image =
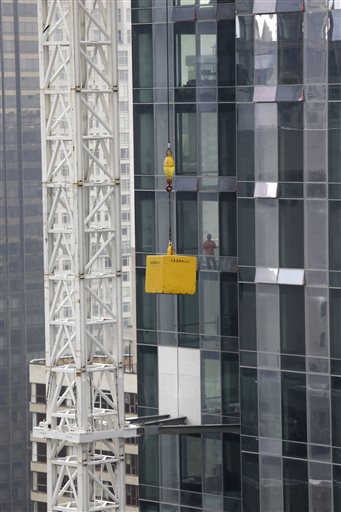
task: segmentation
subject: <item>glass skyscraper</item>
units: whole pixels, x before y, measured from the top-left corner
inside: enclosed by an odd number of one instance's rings
[[[163,160],[167,145],[166,0],[132,0],[134,88],[134,111],[138,373],[138,402],[140,415],[166,414],[185,417],[197,428],[177,434],[146,436],[140,441],[140,512],[242,511],[247,512],[339,512],[341,508],[341,96],[341,1],[333,0],[169,0],[169,44],[171,116],[171,139],[176,159],[175,191],[171,195],[176,252],[198,255],[198,289],[195,296],[161,296],[144,294],[145,255],[165,252],[167,244],[167,195],[164,191]]]
[[[6,512],[22,512],[30,510],[29,434],[30,430],[28,367],[28,360],[43,355],[44,345],[42,227],[41,198],[40,127],[37,28],[36,18],[37,6],[35,0],[1,0],[0,5],[0,510]]]

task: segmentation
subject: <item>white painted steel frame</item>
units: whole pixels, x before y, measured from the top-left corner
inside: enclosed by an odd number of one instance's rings
[[[47,376],[47,421],[35,430],[35,435],[47,437],[47,469],[48,511],[91,511],[124,510],[124,416],[121,269],[120,191],[119,164],[119,125],[117,74],[116,16],[117,2],[112,0],[39,0],[40,78],[41,102],[43,190],[46,360]]]

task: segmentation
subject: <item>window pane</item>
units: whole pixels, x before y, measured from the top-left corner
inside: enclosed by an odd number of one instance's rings
[[[279,176],[281,181],[303,181],[303,109],[302,104],[298,103],[278,103],[279,127],[278,137],[279,141]]]
[[[236,132],[235,105],[231,104],[219,104],[218,107],[219,112],[218,116],[219,130],[218,134],[219,138],[218,148],[219,152],[219,176],[236,176]]]
[[[281,352],[288,354],[305,355],[305,316],[304,293],[304,288],[302,287],[289,285],[280,285],[280,319],[281,341]]]
[[[134,111],[134,156],[135,174],[151,175],[155,174],[154,163],[154,136],[153,113],[153,107],[148,105],[136,105]]]
[[[177,252],[183,254],[198,254],[198,224],[197,201],[197,193],[178,193],[177,194]]]
[[[289,200],[279,200],[279,232],[280,242],[279,246],[280,250],[280,267],[287,268],[304,268],[304,232],[303,201]]]
[[[197,175],[197,129],[196,110],[194,105],[176,105],[176,172],[180,175]]]
[[[175,67],[176,71],[175,82],[176,87],[195,87],[196,83],[196,72],[195,67],[196,63],[195,38],[195,25],[192,23],[177,23],[175,26],[175,50],[176,58]]]
[[[242,434],[256,436],[258,435],[258,404],[257,381],[257,370],[251,369],[241,368],[241,428]]]
[[[235,274],[225,273],[221,273],[220,289],[221,311],[221,335],[226,336],[238,336],[238,309],[237,282],[237,278]]]
[[[221,436],[218,434],[203,434],[203,447],[204,469],[203,491],[206,493],[215,494],[222,494],[222,445]]]
[[[178,326],[179,332],[186,333],[199,333],[199,292],[194,295],[182,295],[178,296]]]
[[[156,296],[153,294],[149,294],[145,293],[145,269],[137,268],[136,271],[136,285],[137,327],[139,329],[156,330]]]
[[[218,269],[218,261],[217,257],[219,256],[219,237],[218,214],[218,198],[216,194],[200,194],[200,237],[202,241],[202,244],[200,248],[200,253],[206,255],[205,261],[207,269]]]
[[[303,26],[302,28],[303,17],[302,13],[294,13],[278,14],[278,84],[302,84],[303,57],[303,46],[302,42]]]
[[[329,302],[330,318],[330,356],[333,358],[337,358],[341,359],[341,342],[340,344],[341,336],[341,290],[337,289],[329,289],[330,298]],[[327,310],[327,303],[326,308]]]
[[[159,488],[157,487],[159,484],[159,436],[155,435],[149,435],[147,436],[142,436],[139,440],[139,483],[141,486],[139,489],[141,499],[142,497],[158,501],[159,499]],[[146,506],[146,508],[140,508],[140,510],[144,510],[147,512],[154,510]],[[153,464],[149,463],[153,459]]]
[[[238,247],[239,265],[255,266],[255,203],[253,199],[240,199],[238,202]]]
[[[329,262],[330,270],[341,270],[341,228],[341,201],[329,201]]]
[[[135,204],[136,212],[136,251],[151,254],[155,253],[155,213],[154,192],[136,192],[136,200]]]
[[[198,24],[198,29],[200,32],[198,36],[199,46],[197,60],[198,85],[211,87],[216,85],[217,73],[217,47],[216,24],[209,22],[207,23],[202,23]]]
[[[341,81],[341,17],[341,10],[334,10],[329,12],[330,20],[330,29],[328,33],[329,37],[329,83],[340,83]]]
[[[216,110],[216,106],[204,105],[200,105],[198,110],[199,124],[200,166],[200,174],[207,176],[218,176],[218,115]]]
[[[269,85],[276,84],[277,80],[277,14],[266,14],[264,15],[255,15],[255,22],[255,85]]]
[[[242,181],[254,180],[254,124],[255,120],[254,109],[254,105],[250,104],[239,104],[237,107],[237,175],[239,180]]]
[[[336,512],[341,509],[341,466],[337,465],[333,465],[333,483],[334,483],[333,487],[334,509],[335,512]]]
[[[242,453],[242,482],[243,504],[243,510],[249,512],[259,512],[259,466],[258,455],[249,453]]]
[[[303,442],[307,443],[306,401],[306,378],[305,374],[292,373],[282,372],[282,435],[284,440]]]
[[[238,422],[240,413],[239,392],[239,372],[238,355],[236,354],[222,353],[221,359],[222,399],[222,414],[227,417],[227,421],[231,423]]]
[[[256,301],[255,294],[256,290],[254,285],[248,284],[239,284],[239,330],[240,348],[243,350],[257,350],[256,325]]]
[[[201,493],[202,491],[202,454],[201,437],[198,435],[182,435],[180,438],[180,445],[181,489],[194,492]]]
[[[328,128],[329,130],[328,135],[329,147],[328,151],[329,173],[329,182],[341,182],[341,103],[332,102],[334,103],[329,103]]]
[[[219,309],[220,301],[218,273],[205,272],[201,272],[200,294],[201,302],[201,332],[207,335],[219,335],[220,327],[220,307]]]
[[[252,85],[254,81],[253,79],[254,67],[254,44],[253,21],[253,16],[236,16],[236,63],[237,85]]]
[[[237,235],[236,204],[236,196],[232,193],[221,193],[220,196],[219,208],[220,238],[220,243],[219,252],[221,256],[236,256],[237,252],[237,241],[236,239]]]
[[[156,347],[138,345],[138,398],[139,406],[154,408],[158,408],[158,374],[157,351]],[[150,436],[146,436],[147,439]]]
[[[217,27],[218,37],[218,86],[231,86],[235,85],[235,24],[233,20],[225,20],[218,23]]]
[[[255,108],[255,180],[263,181],[278,182],[278,139],[277,129],[278,125],[277,114],[277,103],[256,103]]]
[[[203,415],[214,415],[219,416],[221,413],[221,381],[220,358],[218,353],[202,351],[201,353],[202,357],[202,368],[201,366],[202,377],[201,384],[202,382],[201,399],[202,403],[201,406]]]
[[[275,268],[278,268],[278,201],[275,199],[255,199],[255,230],[256,234],[255,238],[256,248],[256,266]]]
[[[284,497],[284,508],[286,512],[309,512],[308,483],[308,474],[306,461],[295,459],[291,459],[283,458],[283,475]]]
[[[331,385],[332,407],[332,442],[333,446],[341,447],[341,431],[340,427],[341,417],[341,378],[337,377],[331,377]]]
[[[153,63],[152,54],[153,56],[152,47],[152,24],[146,25],[135,25],[133,32],[133,39],[132,41],[134,54],[133,65],[133,72],[134,88],[153,88]]]
[[[235,435],[223,434],[223,464],[224,486],[224,494],[226,497],[239,498],[241,489],[241,481],[240,474],[241,470],[240,465],[240,437]]]

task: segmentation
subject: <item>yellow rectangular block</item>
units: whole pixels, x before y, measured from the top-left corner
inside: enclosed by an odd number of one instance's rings
[[[164,255],[160,256],[147,256],[146,272],[145,291],[148,293],[173,294],[188,294],[193,295],[196,291],[196,257],[192,256],[174,255]]]

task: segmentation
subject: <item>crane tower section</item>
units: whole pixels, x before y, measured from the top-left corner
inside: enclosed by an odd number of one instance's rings
[[[124,416],[122,350],[120,195],[116,22],[117,2],[112,0],[39,0],[40,76],[42,139],[46,351],[47,383],[47,419],[35,429],[34,435],[47,439],[47,466],[48,511],[124,511]]]

